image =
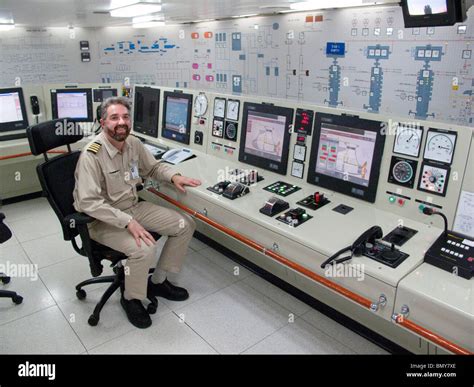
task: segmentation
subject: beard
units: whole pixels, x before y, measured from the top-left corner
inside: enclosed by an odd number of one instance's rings
[[[115,141],[122,142],[126,140],[126,139],[129,135],[131,129],[130,126],[126,125],[118,125],[113,128],[107,128],[107,132],[111,138],[112,137]]]

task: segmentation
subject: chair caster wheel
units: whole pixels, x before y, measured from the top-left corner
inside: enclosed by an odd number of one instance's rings
[[[8,284],[10,282],[11,278],[12,277],[5,276],[3,277],[1,277],[1,282],[4,284]]]
[[[157,305],[152,303],[147,306],[147,312],[150,314],[155,314],[157,310]]]
[[[86,291],[85,291],[82,289],[78,290],[77,289],[76,295],[79,300],[82,300],[86,298]]]
[[[24,298],[18,295],[16,297],[15,295],[12,299],[13,302],[18,305],[22,303],[23,299]]]
[[[93,314],[89,317],[88,322],[88,324],[92,326],[96,326],[97,325],[99,321],[99,317],[98,317]]]

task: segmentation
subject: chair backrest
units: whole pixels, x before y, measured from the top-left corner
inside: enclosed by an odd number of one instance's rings
[[[27,129],[27,134],[31,150],[34,155],[44,154],[46,161],[37,166],[37,170],[38,176],[43,192],[61,223],[64,239],[69,241],[79,234],[76,228],[70,228],[65,219],[66,216],[76,212],[73,206],[73,192],[75,185],[75,179],[74,175],[76,166],[80,155],[80,151],[71,151],[69,145],[74,143],[82,139],[83,135],[78,126],[67,119],[57,119],[32,126]],[[48,159],[47,152],[50,150],[64,145],[68,145],[68,153]],[[70,128],[71,122],[77,130],[72,134],[66,129]],[[67,128],[64,130],[58,130],[58,128]]]

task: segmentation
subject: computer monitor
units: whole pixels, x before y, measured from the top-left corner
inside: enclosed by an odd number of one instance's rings
[[[135,132],[151,136],[156,138],[158,135],[159,113],[160,97],[160,89],[149,87],[136,86],[134,91],[133,112],[134,110],[133,121],[133,128]]]
[[[162,128],[162,137],[185,144],[189,144],[190,142],[191,123],[192,103],[193,97],[191,94],[187,94],[180,92],[176,92],[165,91],[164,94]]]
[[[370,202],[375,201],[381,162],[386,137],[382,134],[382,122],[363,119],[355,116],[335,115],[319,113],[316,115],[308,174],[308,182],[338,192]]]
[[[294,110],[290,108],[276,106],[265,104],[249,103],[244,103],[242,128],[240,144],[239,161],[284,175],[286,174],[288,160],[290,135],[289,128],[293,121]]]
[[[406,28],[430,26],[448,26],[453,25],[457,22],[463,22],[466,18],[466,9],[465,0],[402,0],[401,4]]]
[[[97,103],[101,103],[105,101],[107,99],[113,97],[117,97],[117,89],[115,88],[101,88],[97,89],[93,89],[93,101]]]
[[[29,126],[27,116],[25,103],[22,88],[8,88],[4,89],[0,89],[0,132],[12,131],[17,130],[25,129]]]
[[[94,122],[93,114],[92,91],[91,89],[82,89],[73,88],[69,89],[52,89],[51,93],[52,119],[63,118],[69,118],[73,121],[80,122]]]

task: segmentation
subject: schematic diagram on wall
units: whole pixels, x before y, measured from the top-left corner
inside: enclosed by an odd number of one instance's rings
[[[370,84],[369,100],[369,104],[367,105],[364,104],[364,109],[370,112],[378,113],[381,105],[382,99],[383,75],[383,69],[381,66],[380,61],[389,59],[390,51],[390,47],[377,44],[376,46],[367,46],[367,59],[371,59],[375,60],[375,62],[371,69]]]
[[[434,72],[430,67],[430,62],[440,61],[443,54],[442,47],[438,46],[427,45],[425,46],[417,46],[415,49],[415,60],[424,62],[423,68],[418,71],[416,93],[416,111],[414,112],[410,110],[408,114],[414,114],[416,118],[426,119],[428,116],[435,117],[435,113],[428,113],[430,102],[432,97],[434,78]]]

